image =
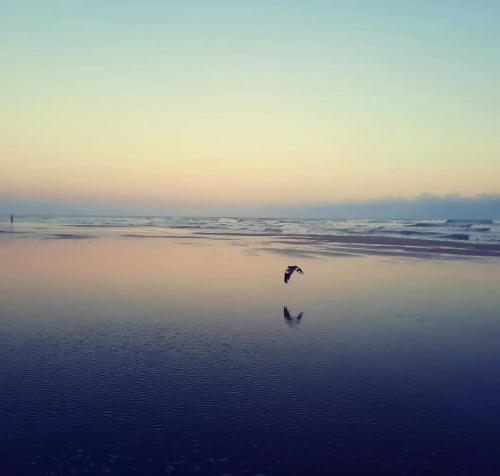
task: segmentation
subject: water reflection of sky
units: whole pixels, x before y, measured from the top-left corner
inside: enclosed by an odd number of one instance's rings
[[[498,320],[500,266],[493,260],[422,260],[372,257],[305,257],[298,261],[306,273],[283,285],[282,270],[299,259],[264,251],[259,241],[236,247],[231,240],[183,240],[109,238],[98,240],[11,240],[0,248],[3,271],[0,275],[0,371],[2,426],[0,453],[10,475],[21,467],[24,475],[105,470],[119,474],[207,473],[330,474],[333,466],[342,474],[369,470],[369,474],[472,474],[479,468],[485,474],[498,467],[495,456],[500,417],[498,366],[500,327]],[[293,316],[305,312],[299,325],[290,326],[282,313],[285,305]]]

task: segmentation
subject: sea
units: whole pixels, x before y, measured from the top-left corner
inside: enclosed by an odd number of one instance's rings
[[[20,216],[15,218],[18,232],[37,234],[51,233],[64,234],[69,228],[78,229],[106,228],[123,229],[145,229],[155,233],[171,230],[186,230],[193,233],[220,233],[275,236],[280,235],[324,235],[347,236],[396,237],[440,241],[455,241],[475,243],[500,243],[500,220],[484,219],[461,219],[419,220],[397,219],[391,220],[311,219],[255,218],[221,217],[158,217],[152,216],[144,217],[122,216]],[[7,216],[0,219],[0,231],[11,231]]]

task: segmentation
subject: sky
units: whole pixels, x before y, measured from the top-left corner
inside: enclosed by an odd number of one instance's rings
[[[102,210],[155,212],[245,207],[249,211],[275,206],[379,200],[389,196],[409,200],[424,193],[470,197],[500,192],[500,1],[314,0],[187,0],[81,0],[49,1],[6,0],[0,3],[0,199],[14,209],[28,203],[74,204],[80,212],[89,203]]]

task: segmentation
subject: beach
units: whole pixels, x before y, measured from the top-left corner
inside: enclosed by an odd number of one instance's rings
[[[496,476],[500,475],[500,98],[500,2],[288,1],[90,1],[50,3],[30,0],[0,2],[2,125],[0,149],[0,476]]]
[[[498,320],[500,264],[496,244],[393,242],[402,238],[336,239],[331,237],[214,233],[199,230],[116,227],[59,227],[41,222],[10,230],[4,224],[0,236],[0,319],[0,374],[2,425],[0,448],[3,474],[345,474],[496,474],[500,468],[496,455],[500,416],[498,371],[500,324]],[[300,265],[305,272],[283,284],[283,270],[290,264]]]

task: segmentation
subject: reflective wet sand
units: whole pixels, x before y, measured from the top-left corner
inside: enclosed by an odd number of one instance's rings
[[[335,474],[493,474],[500,468],[495,455],[500,417],[498,365],[500,259],[484,258],[390,256],[366,253],[325,254],[318,248],[279,242],[268,237],[215,236],[201,238],[183,234],[171,239],[131,237],[110,233],[96,239],[0,237],[0,320],[0,409],[3,414],[0,453],[6,474],[76,474],[108,472],[115,474]],[[288,264],[299,264],[306,272],[284,285],[282,273]]]

